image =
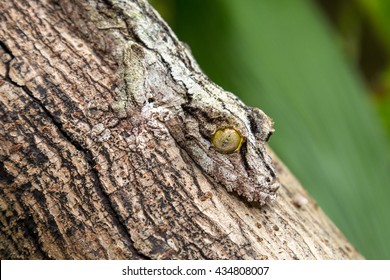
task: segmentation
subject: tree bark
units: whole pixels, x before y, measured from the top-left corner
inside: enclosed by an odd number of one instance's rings
[[[203,91],[218,88],[202,74],[188,50],[179,41],[157,13],[143,0],[110,1],[106,0],[24,1],[9,0],[0,2],[0,203],[1,215],[0,255],[2,259],[357,259],[362,258],[275,155],[272,155],[281,186],[277,198],[262,206],[226,190],[221,183],[210,177],[177,140],[161,117],[161,107],[153,107],[157,100],[167,108],[175,105],[174,95],[179,91],[191,91],[188,85],[193,77],[198,77],[194,86]],[[153,90],[153,97],[137,95],[147,87]]]

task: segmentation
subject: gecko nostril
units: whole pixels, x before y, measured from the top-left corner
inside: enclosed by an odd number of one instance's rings
[[[252,132],[256,137],[258,139],[259,139],[264,142],[267,142],[269,138],[272,134],[274,130],[273,129],[273,125],[272,121],[264,112],[257,108],[253,107],[249,107],[249,112],[247,116],[249,121],[249,125]]]
[[[273,132],[271,130],[266,137],[265,140],[265,142],[268,142],[269,138],[272,136]]]
[[[250,128],[253,133],[253,134],[257,135],[255,134],[261,134],[261,129],[253,114],[249,114],[248,117]]]

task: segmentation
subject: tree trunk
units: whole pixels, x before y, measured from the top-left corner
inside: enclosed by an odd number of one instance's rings
[[[1,215],[0,255],[2,259],[357,259],[362,258],[309,196],[275,155],[271,154],[279,182],[268,183],[274,172],[261,142],[257,151],[261,157],[251,157],[250,143],[265,136],[256,132],[249,114],[257,112],[262,133],[267,127],[267,117],[260,111],[244,106],[237,98],[219,88],[204,76],[189,52],[145,0],[64,0],[21,1],[11,0],[0,2],[0,203]],[[242,132],[243,150],[232,154],[217,153],[211,145],[209,131],[233,122],[237,124],[249,123],[253,126]],[[252,176],[266,180],[258,187],[250,188],[255,181]],[[274,199],[275,184],[279,184],[278,197]],[[234,117],[225,115],[229,110]]]

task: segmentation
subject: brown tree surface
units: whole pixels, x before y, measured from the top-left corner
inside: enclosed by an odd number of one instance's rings
[[[354,259],[361,257],[276,157],[272,156],[281,185],[277,198],[262,206],[226,190],[223,183],[208,174],[202,157],[196,157],[186,139],[182,140],[172,121],[180,119],[170,113],[178,112],[182,92],[225,93],[203,75],[189,52],[147,2],[142,0],[105,0],[23,1],[0,1],[0,223],[0,255],[2,259]],[[241,106],[237,98],[231,104]]]

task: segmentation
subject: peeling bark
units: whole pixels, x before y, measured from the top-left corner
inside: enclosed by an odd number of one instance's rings
[[[166,96],[176,97],[178,92],[189,92],[195,88],[212,92],[220,89],[203,75],[193,58],[155,11],[145,1],[71,1],[11,1],[0,2],[0,224],[0,255],[2,259],[300,259],[357,259],[361,257],[274,154],[273,157],[281,186],[277,199],[263,206],[245,201],[242,197],[229,192],[217,181],[206,173],[188,150],[183,149],[159,110],[142,109],[158,101],[166,107],[175,105],[177,101]],[[155,94],[151,97],[144,93],[151,91]]]

